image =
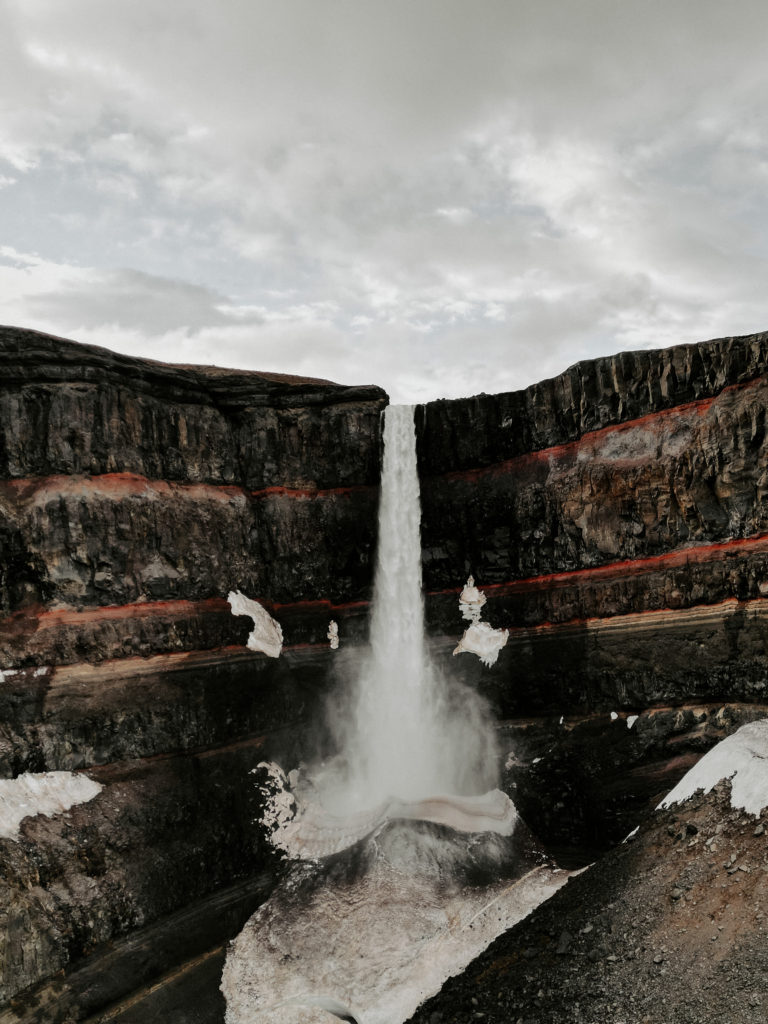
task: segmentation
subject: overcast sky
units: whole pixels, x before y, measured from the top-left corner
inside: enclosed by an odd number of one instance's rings
[[[263,0],[0,0],[0,322],[36,328],[140,356],[322,376],[348,383],[381,383],[397,402],[515,389],[558,372],[578,359],[630,348],[646,348],[768,329],[768,2],[760,0]]]

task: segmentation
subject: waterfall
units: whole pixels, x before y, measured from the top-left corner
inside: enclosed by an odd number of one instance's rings
[[[370,648],[359,671],[342,732],[342,745],[347,764],[345,801],[348,810],[370,807],[390,797],[413,801],[440,794],[465,795],[482,793],[496,784],[495,743],[483,703],[472,691],[453,680],[442,677],[430,659],[425,637],[421,571],[420,502],[413,406],[389,406],[385,413],[378,545],[371,624]]]
[[[275,764],[262,762],[265,825],[272,845],[296,863],[228,950],[221,986],[226,998],[226,1024],[267,1020],[276,1024],[317,1021],[323,1012],[372,1024],[399,1024],[410,1017],[422,1000],[568,878],[539,865],[515,838],[516,810],[507,796],[495,788],[498,761],[493,727],[477,694],[440,670],[430,660],[425,634],[421,576],[420,506],[413,409],[394,406],[386,410],[377,560],[369,647],[365,655],[348,649],[347,668],[353,675],[353,685],[340,686],[330,711],[340,752],[332,761],[286,774]]]
[[[430,659],[425,636],[421,581],[420,504],[412,407],[387,408],[370,646],[364,655],[350,649],[347,667],[355,677],[352,687],[341,686],[329,711],[340,750],[331,761],[285,774],[274,762],[260,764],[265,810],[262,820],[275,847],[295,862],[273,895],[259,908],[228,952],[221,985],[227,1002],[227,1024],[315,1022],[322,1011],[371,1024],[401,1024],[418,1004],[568,877],[535,865],[515,841],[516,813],[510,799],[495,786],[498,761],[493,729],[483,701],[470,689],[438,670]]]

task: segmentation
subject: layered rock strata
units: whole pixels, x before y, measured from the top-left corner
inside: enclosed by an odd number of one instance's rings
[[[427,616],[436,648],[446,650],[459,627],[456,602],[465,575],[472,571],[486,597],[485,618],[495,627],[510,629],[509,640],[493,670],[475,674],[503,720],[541,715],[542,747],[527,752],[541,758],[559,748],[563,733],[542,726],[566,716],[587,720],[597,714],[639,714],[669,705],[711,703],[713,707],[768,703],[768,501],[766,414],[768,407],[768,335],[761,334],[657,351],[628,353],[578,364],[560,376],[518,393],[430,403],[417,416],[423,514],[422,529]],[[604,757],[605,821],[615,819],[622,800],[629,799],[625,786],[608,798],[611,780],[641,770],[628,737],[624,754]],[[688,745],[677,735],[675,755],[699,749],[693,734]],[[594,817],[594,807],[584,803],[575,816]],[[620,816],[609,830],[613,840],[625,825]],[[554,787],[550,804],[563,803]],[[649,753],[648,778],[656,771]]]
[[[22,825],[22,841],[3,841],[0,1007],[14,995],[21,1014],[23,991],[113,939],[265,869],[267,855],[253,823],[259,806],[247,771],[262,758],[306,753],[333,665],[326,635],[330,618],[337,620],[343,645],[364,636],[375,543],[383,391],[374,387],[349,387],[304,378],[152,363],[29,331],[0,328],[0,777],[57,769],[86,771],[105,786],[96,798],[47,823],[30,817]],[[286,647],[278,661],[243,649],[252,621],[233,617],[224,597],[234,588],[261,602],[282,625]]]

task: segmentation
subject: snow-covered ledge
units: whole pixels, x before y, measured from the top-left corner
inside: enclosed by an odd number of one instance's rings
[[[716,745],[693,767],[662,801],[657,809],[667,808],[674,804],[684,802],[698,790],[709,793],[721,780],[731,779],[731,805],[757,816],[768,804],[768,719],[762,719],[745,725]]]
[[[55,771],[43,773],[26,773],[14,779],[0,779],[0,836],[14,840],[20,839],[20,822],[29,816],[44,815],[51,816],[93,799],[103,788],[99,783],[83,774],[64,771]]]

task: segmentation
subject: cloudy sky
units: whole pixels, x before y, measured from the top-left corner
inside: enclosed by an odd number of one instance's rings
[[[0,322],[36,328],[141,356],[315,375],[350,383],[380,383],[398,402],[512,389],[556,373],[579,359],[628,348],[645,348],[768,329],[768,4],[759,0],[262,0],[0,0]]]

